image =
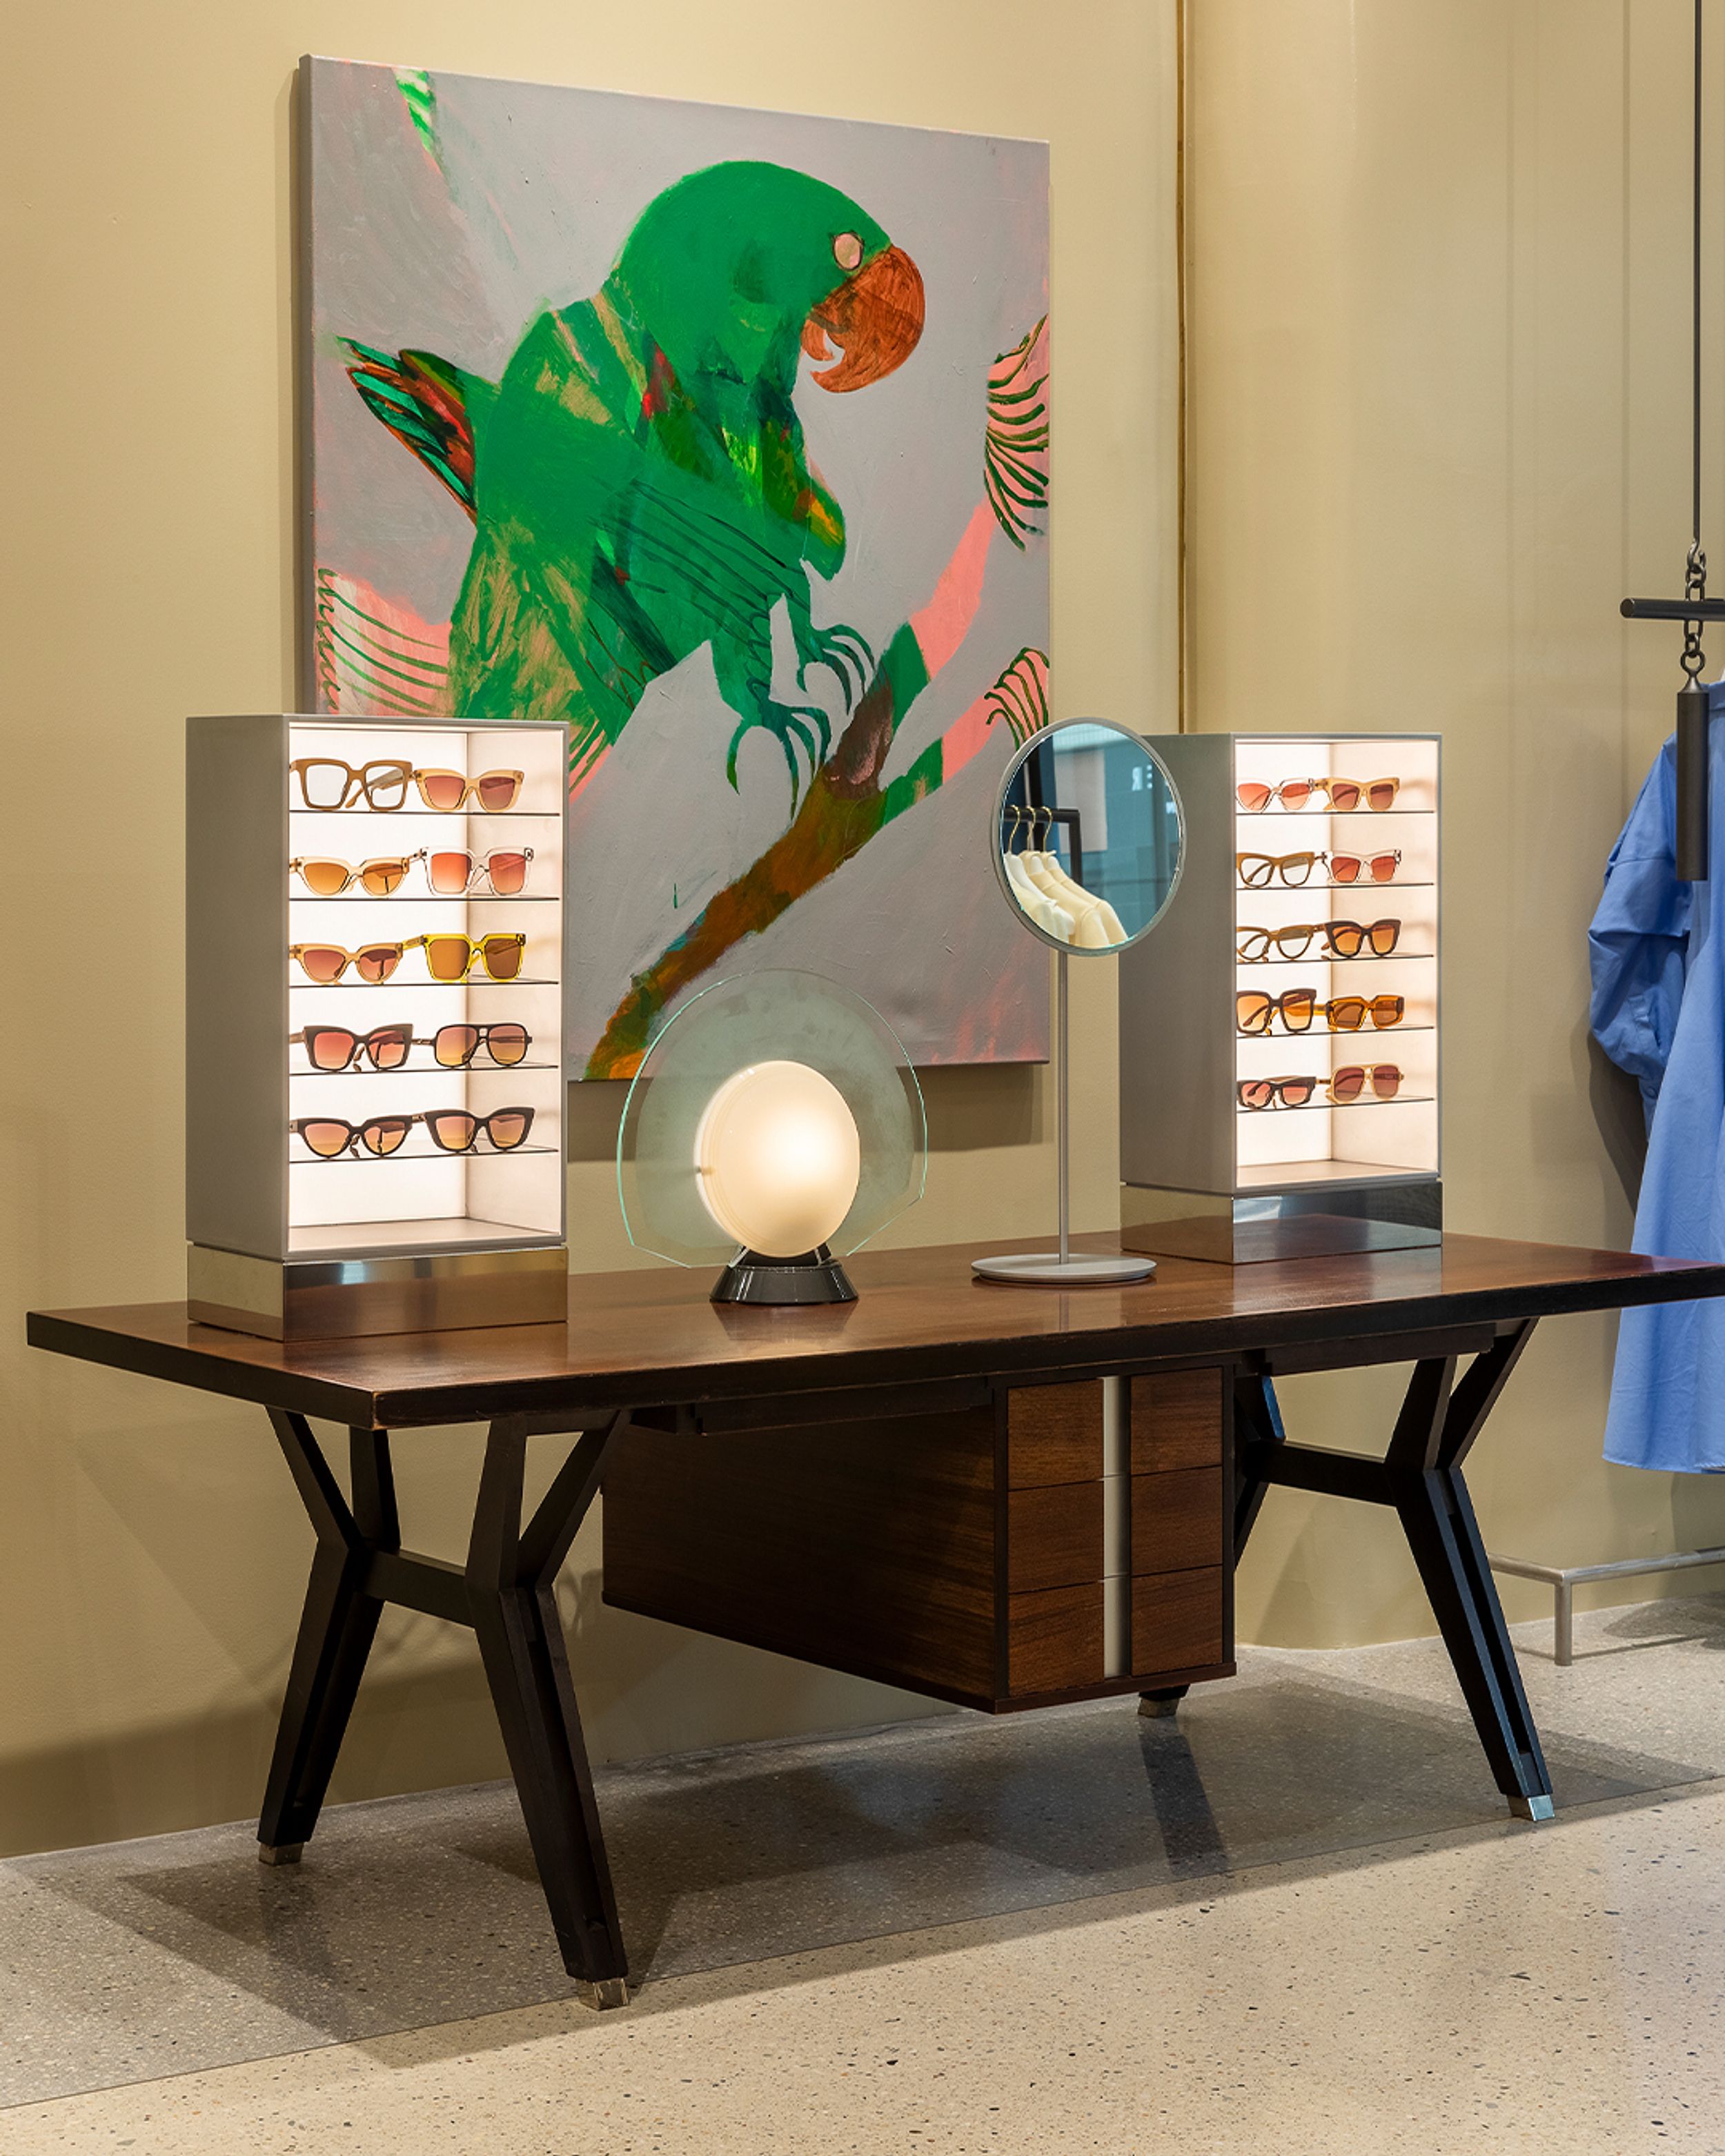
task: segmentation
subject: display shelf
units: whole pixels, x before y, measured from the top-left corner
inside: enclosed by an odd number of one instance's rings
[[[333,1258],[350,1259],[366,1255],[409,1254],[432,1239],[441,1250],[508,1250],[519,1245],[519,1231],[509,1224],[465,1214],[435,1219],[401,1220],[381,1219],[294,1229],[290,1237],[290,1255],[302,1260]]]
[[[390,1154],[348,1153],[326,1158],[311,1153],[295,1152],[290,1158],[290,1168],[375,1167],[415,1166],[452,1161],[465,1162],[511,1160],[536,1155],[556,1154],[557,1147],[526,1144],[514,1147],[475,1151],[452,1152],[432,1147],[410,1151],[406,1146]]]
[[[553,976],[535,976],[500,980],[484,976],[446,983],[429,976],[404,981],[398,978],[375,983],[346,978],[322,983],[291,978],[287,984],[291,993],[334,993],[362,989],[382,993],[408,988],[424,990],[504,989],[529,988],[558,989],[560,983]]]
[[[1243,1194],[1276,1193],[1286,1188],[1356,1188],[1378,1184],[1414,1186],[1430,1181],[1425,1173],[1371,1160],[1346,1161],[1326,1159],[1276,1165],[1274,1168],[1246,1168],[1241,1172],[1240,1185]]]
[[[514,1073],[533,1073],[560,1070],[557,1063],[526,1060],[512,1065],[486,1065],[483,1066],[406,1065],[379,1071],[368,1066],[326,1071],[296,1065],[290,1070],[290,1081],[364,1078],[372,1080],[478,1077],[494,1075],[502,1078]]]
[[[1296,1115],[1349,1113],[1364,1107],[1389,1111],[1402,1106],[1430,1105],[1435,1098],[1433,1095],[1399,1094],[1386,1101],[1373,1096],[1347,1102],[1332,1102],[1325,1098],[1297,1106],[1281,1106],[1272,1109],[1256,1110],[1235,1103],[1235,1112],[1240,1117],[1264,1121]],[[1283,1162],[1278,1168],[1291,1169],[1298,1163]],[[1342,1163],[1353,1173],[1358,1164],[1349,1162]],[[1327,1166],[1337,1163],[1320,1162],[1312,1165]],[[1311,1074],[1276,1074],[1279,1075],[1307,1075]]]
[[[1179,1202],[1189,1231],[1194,1197],[1227,1223],[1215,1255],[1272,1254],[1275,1237],[1235,1234],[1248,1214],[1261,1226],[1267,1200],[1282,1193],[1305,1222],[1297,1247],[1311,1248],[1310,1207],[1344,1188],[1353,1248],[1430,1240],[1438,1204],[1440,1102],[1440,742],[1435,735],[1181,735],[1153,742],[1180,791],[1189,836],[1184,880],[1157,933],[1121,959],[1121,1142],[1123,1183],[1147,1239],[1133,1246],[1153,1251],[1158,1192]],[[1319,1017],[1312,1029],[1247,1032],[1236,1024],[1234,994],[1310,988],[1318,1001],[1350,993],[1402,995],[1408,1014],[1394,1026],[1332,1031]],[[1343,1064],[1394,1060],[1404,1072],[1397,1097],[1334,1104],[1321,1096],[1301,1108],[1243,1109],[1235,1096],[1239,1080],[1311,1073],[1322,1083]],[[1399,778],[1402,789],[1393,808],[1336,810],[1322,800],[1295,810],[1240,808],[1236,786],[1305,778]],[[1240,934],[1321,924],[1331,919],[1400,921],[1399,948],[1340,956],[1322,945],[1298,957],[1240,957]],[[1237,855],[1276,857],[1307,851],[1325,856],[1398,854],[1396,876],[1338,882],[1319,860],[1305,882],[1248,882],[1237,872]],[[1378,1220],[1369,1193],[1379,1183],[1387,1194]]]
[[[563,993],[567,731],[557,723],[271,716],[193,721],[188,726],[188,1235],[201,1278],[225,1280],[206,1303],[268,1305],[273,1328],[294,1337],[294,1282],[318,1275],[302,1321],[322,1332],[388,1330],[391,1325],[489,1322],[562,1312],[552,1253],[565,1247]],[[501,767],[524,773],[518,803],[506,811],[368,808],[310,809],[300,800],[291,762],[322,754],[358,766],[383,757],[470,773]],[[519,1020],[537,1046],[526,1062],[445,1066],[425,1057],[393,1070],[314,1070],[287,1036],[321,1020],[363,1033],[406,1016],[423,1037],[449,1024]],[[450,1154],[423,1141],[385,1156],[311,1155],[288,1125],[310,1112],[362,1122],[367,1114],[520,1106],[534,1110],[532,1141],[521,1147]],[[463,980],[435,979],[420,949],[407,951],[389,981],[312,981],[285,954],[295,944],[410,943],[418,935],[526,933],[523,972],[495,980],[478,964]],[[528,846],[533,855],[521,892],[435,893],[418,860],[393,892],[311,892],[289,860],[331,857],[350,864],[434,850],[485,854]],[[379,1256],[326,1278],[312,1260],[357,1251]],[[490,1291],[479,1251],[522,1254],[522,1264],[495,1265]],[[305,1176],[295,1168],[338,1167],[343,1176]]]
[[[1292,967],[1329,967],[1343,965],[1434,962],[1436,953],[1427,952],[1405,952],[1399,949],[1389,953],[1361,952],[1345,957],[1327,955],[1322,957],[1246,959],[1236,957],[1236,964],[1242,968],[1260,971]]]

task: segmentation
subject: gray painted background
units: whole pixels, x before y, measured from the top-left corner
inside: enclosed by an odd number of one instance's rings
[[[391,69],[321,59],[311,63],[311,290],[313,558],[439,622],[449,619],[471,545],[471,521],[429,473],[370,415],[345,375],[334,339],[425,349],[496,379],[531,317],[595,292],[640,209],[681,174],[728,157],[762,157],[805,171],[850,193],[919,264],[927,288],[927,325],[918,349],[895,375],[860,392],[834,396],[805,379],[797,398],[810,454],[845,508],[849,559],[832,584],[812,578],[817,622],[849,621],[879,649],[930,595],[982,495],[987,371],[1047,310],[1047,146],[439,74],[434,77],[443,171],[420,141]],[[919,1062],[1043,1058],[1047,1052],[1046,958],[1008,912],[988,859],[993,796],[1012,745],[1003,732],[952,783],[911,809],[768,931],[742,944],[721,970],[793,964],[843,980],[878,1004]],[[785,827],[791,800],[780,749],[758,729],[743,741],[734,793],[723,772],[732,726],[704,650],[655,683],[571,814],[569,1046],[578,1068],[631,978]],[[1023,555],[995,536],[981,608],[963,647],[912,708],[896,741],[888,776],[905,769],[1027,644],[1048,648],[1047,541],[1032,539]],[[818,669],[809,683],[839,726],[843,710]],[[795,696],[783,620],[778,695]]]

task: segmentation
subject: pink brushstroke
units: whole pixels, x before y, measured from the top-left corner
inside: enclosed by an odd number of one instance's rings
[[[976,615],[982,597],[988,547],[998,525],[992,511],[986,502],[978,505],[927,606],[912,615],[910,624],[932,680],[961,646]]]

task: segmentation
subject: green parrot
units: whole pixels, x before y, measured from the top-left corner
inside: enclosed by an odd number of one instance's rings
[[[795,799],[805,757],[812,771],[829,753],[829,722],[818,705],[780,703],[773,696],[772,615],[783,599],[794,640],[800,688],[813,665],[834,674],[848,712],[874,656],[856,629],[814,623],[809,572],[831,579],[846,554],[843,511],[809,460],[794,400],[799,352],[826,363],[812,378],[827,392],[853,392],[885,377],[910,357],[923,328],[923,282],[916,264],[854,200],[808,175],[770,163],[733,161],[692,172],[656,197],[636,222],[598,293],[532,321],[496,385],[424,352],[388,352],[344,339],[349,373],[372,411],[433,470],[474,517],[476,532],[450,628],[449,710],[464,716],[558,719],[572,724],[572,783],[616,740],[650,681],[706,644],[726,706],[737,715],[725,767],[734,788],[737,747],[750,727],[766,727],[784,751]]]

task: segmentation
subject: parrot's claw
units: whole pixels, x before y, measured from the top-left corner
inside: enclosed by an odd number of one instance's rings
[[[860,632],[841,623],[824,630],[809,626],[798,639],[798,666],[797,677],[798,686],[806,688],[806,672],[810,666],[824,666],[834,673],[840,686],[847,715],[866,685],[869,670],[874,664],[873,650]],[[856,678],[854,690],[850,676],[853,669]]]
[[[732,737],[726,762],[726,776],[734,790],[737,786],[736,766],[738,749],[746,733],[755,725],[766,728],[778,742],[785,756],[791,778],[793,809],[800,792],[802,772],[798,752],[807,757],[811,777],[830,753],[830,726],[826,713],[816,706],[792,706],[762,699],[756,712],[741,721]]]

